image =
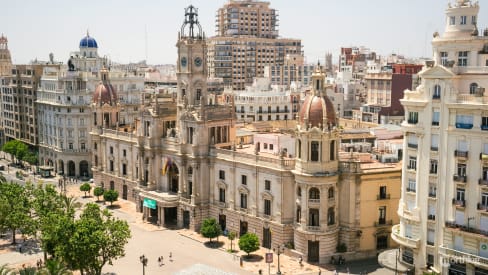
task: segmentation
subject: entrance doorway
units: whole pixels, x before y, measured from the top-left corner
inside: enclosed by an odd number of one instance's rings
[[[175,207],[170,207],[168,208],[164,208],[164,217],[165,225],[170,226],[176,226],[177,222],[177,208]]]
[[[266,248],[271,249],[271,232],[270,228],[263,228],[263,239],[262,246]]]
[[[221,229],[223,233],[226,229],[226,215],[220,214],[219,215],[219,224],[221,228]]]
[[[308,241],[308,261],[311,262],[319,262],[319,241]]]
[[[184,212],[183,210],[183,228],[189,229],[190,223],[190,211],[185,210]]]
[[[158,210],[156,209],[150,209],[150,218],[149,216],[148,221],[154,224],[157,224],[158,222]]]
[[[73,161],[69,161],[68,164],[68,176],[70,177],[74,177],[75,175],[75,163]]]
[[[240,236],[241,236],[247,233],[248,231],[248,222],[244,221],[240,221],[240,234],[239,232]]]
[[[127,200],[127,196],[128,190],[127,185],[123,185],[122,199]]]

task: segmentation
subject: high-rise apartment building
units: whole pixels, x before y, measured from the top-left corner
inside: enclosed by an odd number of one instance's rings
[[[401,261],[415,270],[415,274],[423,274],[429,269],[436,274],[488,274],[488,131],[488,97],[485,92],[488,82],[488,34],[486,30],[481,37],[477,27],[477,17],[480,8],[478,2],[467,0],[459,0],[454,4],[449,4],[446,10],[446,27],[443,35],[435,34],[432,42],[434,55],[433,61],[427,61],[425,67],[419,74],[422,83],[414,91],[406,91],[402,103],[405,109],[405,120],[402,124],[405,133],[402,184],[402,198],[399,205],[400,224],[393,227],[392,236],[395,241],[400,244]]]
[[[209,74],[214,77],[224,78],[224,84],[236,90],[243,90],[246,84],[252,84],[253,78],[264,76],[265,66],[284,65],[286,55],[302,55],[302,45],[299,39],[278,38],[278,12],[270,7],[270,3],[266,2],[250,0],[231,0],[218,10],[216,18],[216,35],[208,40],[208,62]]]

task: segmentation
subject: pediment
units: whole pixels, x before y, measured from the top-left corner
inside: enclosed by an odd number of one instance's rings
[[[425,79],[445,78],[451,78],[456,75],[453,73],[448,69],[443,66],[438,66],[438,65],[431,68],[428,68],[419,73],[419,76]]]
[[[238,188],[239,193],[249,194],[250,192],[250,190],[248,189],[249,188],[243,185],[240,185]]]

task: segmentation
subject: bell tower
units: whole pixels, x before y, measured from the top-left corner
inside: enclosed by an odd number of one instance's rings
[[[10,52],[8,48],[8,39],[2,34],[1,33],[0,40],[0,76],[5,75],[9,75],[11,74],[12,64],[11,59]]]

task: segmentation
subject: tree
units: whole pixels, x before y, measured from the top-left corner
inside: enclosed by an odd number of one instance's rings
[[[114,201],[117,201],[118,197],[118,192],[114,190],[107,190],[103,192],[103,197],[105,201],[109,201],[111,206]]]
[[[101,200],[98,198],[104,194],[104,189],[101,187],[95,187],[93,193],[94,191],[94,195],[97,197],[97,201]]]
[[[12,244],[16,244],[16,231],[19,229],[24,230],[22,229],[28,228],[31,220],[30,214],[31,214],[30,202],[25,187],[12,182],[10,183],[0,183],[0,228],[9,229],[12,233]]]
[[[54,258],[50,259],[48,259],[45,263],[45,267],[40,270],[37,274],[42,275],[72,275],[73,273],[67,269],[67,267],[63,264],[61,260]]]
[[[208,218],[203,221],[203,224],[201,228],[201,232],[202,236],[203,236],[210,239],[210,242],[212,242],[212,238],[218,237],[222,232],[221,231],[220,225],[217,223],[216,219],[212,218]]]
[[[0,275],[12,275],[14,274],[12,270],[9,268],[8,268],[6,264],[2,264],[4,265],[0,265]]]
[[[80,191],[83,191],[85,193],[84,197],[86,197],[87,196],[87,192],[90,192],[91,188],[90,184],[88,183],[83,183],[80,187]]]
[[[10,154],[11,156],[16,158],[18,162],[19,161],[23,160],[25,155],[29,154],[29,149],[27,145],[24,143],[18,140],[12,140],[7,142],[3,145],[2,150],[3,151]]]
[[[228,234],[228,239],[231,241],[230,246],[230,252],[233,252],[233,241],[236,237],[236,233],[232,231],[231,230]]]
[[[259,239],[256,234],[252,233],[247,233],[240,237],[238,244],[240,249],[241,250],[246,252],[248,257],[250,253],[255,251],[259,249]]]
[[[59,243],[56,252],[69,266],[80,270],[81,274],[89,274],[100,275],[102,269],[105,264],[112,264],[113,260],[125,255],[124,247],[131,236],[129,227],[126,221],[118,220],[114,218],[107,210],[101,210],[97,204],[89,203],[85,207],[79,219],[75,221],[72,228],[73,232],[67,236],[64,241]],[[67,229],[65,233],[70,232]]]
[[[38,163],[38,158],[37,154],[29,151],[24,155],[22,160],[25,161],[31,165],[37,165]]]

